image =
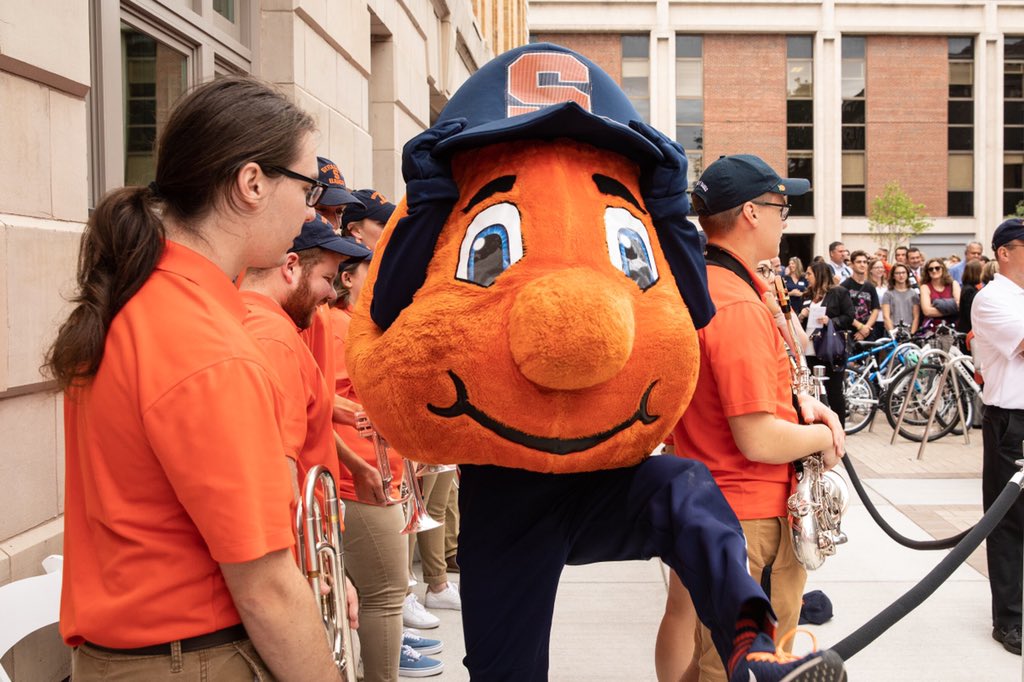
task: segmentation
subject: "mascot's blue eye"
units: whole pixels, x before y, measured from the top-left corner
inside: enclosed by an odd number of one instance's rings
[[[499,275],[524,256],[520,223],[520,215],[517,207],[510,203],[501,203],[489,207],[476,216],[468,227],[460,248],[460,256],[456,274],[457,279],[486,287],[491,286]]]
[[[607,241],[611,262],[644,291],[658,281],[658,273],[646,227],[638,218],[624,208],[610,207],[605,210],[605,225]]]

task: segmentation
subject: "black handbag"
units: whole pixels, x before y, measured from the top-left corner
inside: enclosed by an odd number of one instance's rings
[[[833,321],[829,320],[825,326],[817,329],[812,333],[810,338],[812,342],[816,357],[832,372],[845,367],[848,356],[848,351],[846,334],[836,328]]]

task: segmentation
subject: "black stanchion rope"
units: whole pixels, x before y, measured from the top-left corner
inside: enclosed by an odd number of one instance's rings
[[[955,546],[965,538],[974,527],[968,529],[952,537],[932,540],[914,540],[900,534],[883,518],[869,497],[854,467],[848,452],[842,460],[857,493],[871,517],[876,523],[889,537],[902,546],[917,550],[936,550],[949,549]]]
[[[1014,504],[1021,491],[1021,483],[1024,478],[1024,473],[1018,472],[1010,480],[992,505],[979,521],[942,561],[917,584],[876,616],[831,648],[845,660],[854,656],[927,599],[970,555],[992,531]]]

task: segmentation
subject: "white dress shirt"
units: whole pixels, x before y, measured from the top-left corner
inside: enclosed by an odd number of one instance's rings
[[[994,280],[983,288],[974,299],[971,311],[972,326],[975,336],[972,345],[972,352],[978,363],[985,382],[983,393],[984,403],[1007,409],[1024,409],[1024,354],[1016,351],[1024,338],[1024,289],[1003,275],[996,274]]]

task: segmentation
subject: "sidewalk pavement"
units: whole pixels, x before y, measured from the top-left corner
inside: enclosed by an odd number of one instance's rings
[[[550,679],[554,682],[655,680],[653,650],[666,592],[665,573],[660,561],[566,567],[559,590],[551,639]],[[1021,658],[1006,652],[991,637],[990,600],[983,545],[928,600],[846,664],[851,682],[935,681],[940,682],[999,682],[1023,679]],[[967,528],[981,517],[981,431],[970,431],[970,445],[952,434],[928,445],[923,460],[916,460],[918,444],[899,439],[895,445],[888,444],[892,433],[882,414],[876,418],[874,433],[866,431],[848,438],[848,452],[876,507],[895,529],[916,540],[950,536]],[[835,618],[823,626],[804,626],[817,637],[819,649],[831,646],[869,620],[911,588],[946,555],[946,551],[914,551],[895,544],[875,525],[851,486],[851,504],[842,526],[851,540],[821,568],[809,574],[806,590],[822,589],[833,602]],[[445,651],[437,656],[445,662],[446,671],[435,679],[441,682],[461,682],[470,678],[461,663],[464,650],[459,612],[437,611],[443,625],[425,634],[444,639]],[[797,637],[798,652],[810,650],[807,638]]]

